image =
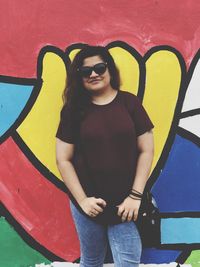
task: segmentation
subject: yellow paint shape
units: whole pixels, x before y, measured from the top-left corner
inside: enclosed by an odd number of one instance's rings
[[[172,52],[163,50],[156,52],[150,57],[146,63],[146,84],[145,93],[144,97],[143,104],[153,122],[155,126],[154,130],[155,148],[155,154],[152,169],[154,168],[161,154],[170,130],[178,97],[180,87],[181,79],[181,69],[179,61],[176,55]]]
[[[82,49],[75,49],[71,51],[69,55],[69,57],[71,61],[72,62],[77,53]]]
[[[140,74],[139,65],[135,57],[134,57],[126,50],[120,47],[116,47],[109,49],[110,54],[112,55],[117,66],[120,72],[121,82],[121,87],[120,85],[121,90],[123,90],[131,92],[137,95],[138,88],[139,86],[139,78]]]
[[[24,141],[33,153],[41,162],[45,166],[61,180],[61,177],[56,166],[55,157],[55,135],[60,118],[59,116],[62,105],[62,95],[66,82],[66,71],[64,62],[59,56],[51,52],[45,54],[43,61],[43,71],[42,76],[43,82],[41,90],[35,103],[31,110],[23,122],[17,130]],[[146,85],[143,105],[146,109],[155,126],[154,132],[155,148],[155,155],[152,169],[154,168],[161,154],[170,130],[173,118],[179,91],[181,79],[181,69],[177,56],[171,52],[167,51],[160,51],[153,54],[146,63]],[[129,91],[136,94],[139,86],[139,66],[137,60],[127,51],[119,47],[110,48],[110,52],[114,58],[117,65],[121,73],[122,85],[123,90]],[[70,54],[71,61],[79,49],[75,49]]]
[[[38,96],[34,105],[29,113],[23,122],[19,127],[17,131],[29,148],[40,161],[52,172],[58,177],[61,177],[57,169],[55,159],[55,135],[60,117],[60,112],[62,105],[62,94],[65,87],[66,81],[66,70],[65,65],[62,59],[57,55],[51,52],[47,52],[44,57],[43,62],[43,69],[42,76],[43,82],[41,90]]]

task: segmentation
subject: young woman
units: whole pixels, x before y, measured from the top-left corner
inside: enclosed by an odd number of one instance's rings
[[[137,218],[143,192],[151,167],[153,156],[153,136],[152,131],[153,125],[138,97],[131,93],[119,90],[120,81],[119,74],[112,57],[105,47],[87,45],[76,55],[70,67],[66,89],[64,93],[65,102],[61,112],[61,118],[56,137],[56,151],[57,165],[69,193],[71,210],[80,242],[81,254],[80,267],[103,267],[108,241],[111,248],[114,262],[116,267],[139,267],[141,252],[141,240],[135,222]]]

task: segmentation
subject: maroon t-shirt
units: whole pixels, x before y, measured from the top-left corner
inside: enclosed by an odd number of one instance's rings
[[[116,205],[120,204],[128,195],[133,183],[135,175],[138,154],[137,145],[137,137],[154,127],[139,98],[131,93],[119,90],[116,96],[109,104],[100,105],[92,103],[88,106],[86,114],[80,125],[80,138],[79,143],[73,126],[72,128],[72,121],[69,109],[66,105],[61,112],[61,120],[56,135],[60,139],[65,142],[75,144],[75,149],[72,162],[78,176],[81,184],[87,196],[93,196],[103,198],[107,203],[107,207],[104,212],[92,219],[100,223],[120,223],[121,219],[117,214],[117,210]],[[70,199],[75,202],[73,198]]]

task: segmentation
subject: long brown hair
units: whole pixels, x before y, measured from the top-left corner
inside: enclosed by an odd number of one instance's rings
[[[77,69],[83,65],[83,62],[85,58],[95,56],[100,56],[101,59],[105,62],[107,62],[108,68],[111,78],[111,85],[113,89],[118,90],[119,90],[120,84],[120,80],[119,73],[114,61],[107,48],[106,48],[102,46],[95,46],[85,45],[85,47],[78,52],[70,65],[68,74],[67,85],[63,94],[65,103],[68,101],[70,105],[81,102],[82,98],[89,97],[90,99],[90,93],[86,90],[84,90],[82,79],[80,75],[77,70]]]
[[[120,79],[119,72],[115,64],[114,60],[110,54],[107,48],[102,46],[95,46],[85,45],[76,55],[74,59],[70,65],[68,69],[68,77],[66,87],[63,94],[64,106],[66,106],[70,109],[74,123],[76,124],[77,121],[80,122],[80,119],[84,116],[86,108],[91,102],[91,95],[88,90],[85,89],[83,85],[82,78],[77,70],[77,69],[83,65],[84,59],[90,57],[95,56],[99,56],[103,61],[107,63],[109,73],[111,78],[110,82],[113,89],[119,90],[120,86]]]

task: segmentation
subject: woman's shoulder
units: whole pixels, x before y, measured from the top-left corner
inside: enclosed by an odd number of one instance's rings
[[[133,104],[133,106],[139,102],[140,104],[141,102],[141,101],[138,96],[131,92],[123,90],[120,90],[120,93],[123,98],[126,102],[127,104],[132,106]]]
[[[62,107],[61,106],[60,115],[61,119],[63,119],[64,117],[64,119],[68,118],[68,120],[72,113],[72,110],[68,103],[64,103]]]
[[[138,98],[137,95],[134,94],[134,93],[127,91],[123,89],[124,90],[120,90],[120,94],[126,97],[126,98],[130,98],[133,99]]]

